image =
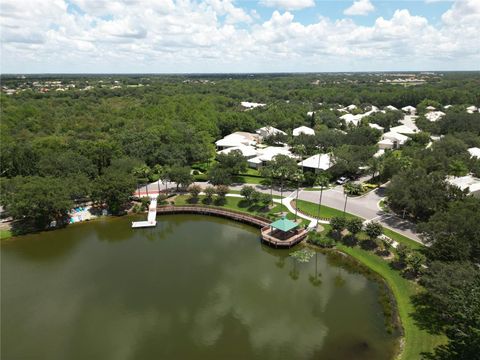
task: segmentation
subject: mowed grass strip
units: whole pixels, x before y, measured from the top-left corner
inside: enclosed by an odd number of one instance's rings
[[[303,200],[293,200],[291,205],[298,206],[298,210],[312,217],[316,217],[318,212],[318,204],[317,204]],[[323,218],[329,219],[333,217],[343,217],[344,215],[343,211],[338,210],[324,205],[322,205],[320,209],[320,217]],[[345,218],[359,218],[359,217],[349,213],[345,213]]]

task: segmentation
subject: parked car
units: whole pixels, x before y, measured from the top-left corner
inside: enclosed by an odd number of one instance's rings
[[[348,183],[348,178],[346,177],[340,177],[336,182],[338,185],[342,185],[346,183],[347,181]]]

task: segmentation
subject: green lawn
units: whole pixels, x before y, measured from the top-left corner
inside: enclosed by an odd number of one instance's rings
[[[277,204],[271,209],[262,208],[261,206],[257,205],[251,205],[246,202],[243,198],[233,197],[226,197],[226,203],[220,206],[225,208],[244,212],[255,215],[266,217],[272,217],[276,216],[280,213],[284,212],[288,212],[288,209],[284,205]],[[175,205],[187,205],[191,204],[190,199],[190,195],[180,195],[175,198]],[[206,198],[202,194],[199,198],[198,204],[202,204],[202,201]],[[218,206],[214,204],[216,203],[211,203],[212,206]],[[287,216],[294,215],[293,214]]]
[[[423,248],[423,245],[409,238],[390,229],[384,227],[383,229],[383,233],[387,236],[396,241],[399,243],[402,243],[412,249],[417,250]]]
[[[298,200],[298,209],[309,216],[316,217],[318,209],[318,204],[302,200]],[[322,205],[320,211],[320,217],[328,219],[334,217],[341,217],[344,215],[342,211],[335,209]],[[356,218],[357,216],[347,213],[345,213],[346,218]],[[295,199],[292,203],[293,204],[295,203]]]
[[[12,235],[11,231],[9,230],[0,230],[0,240],[3,240],[11,237]]]
[[[403,278],[398,271],[391,269],[388,263],[384,260],[371,252],[355,247],[348,247],[337,242],[337,248],[355,258],[367,266],[385,279],[393,293],[397,302],[397,306],[404,331],[405,343],[403,351],[400,358],[404,360],[419,359],[420,353],[430,351],[436,346],[444,342],[444,337],[432,335],[418,327],[411,315],[414,310],[414,307],[410,299],[411,296],[419,292],[421,288],[413,282]]]
[[[233,183],[250,184],[264,184],[264,183],[266,179],[262,177],[249,175],[245,175],[241,174],[243,175],[238,175],[233,177]]]

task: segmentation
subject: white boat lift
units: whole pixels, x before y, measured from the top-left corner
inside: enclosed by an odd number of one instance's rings
[[[157,207],[157,196],[159,195],[151,195],[150,198],[150,203],[148,213],[147,221],[140,221],[132,222],[132,228],[138,228],[155,227],[157,222],[156,223]]]

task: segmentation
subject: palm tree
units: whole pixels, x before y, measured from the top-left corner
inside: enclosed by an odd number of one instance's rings
[[[139,179],[142,183],[146,180],[147,185],[146,188],[147,197],[148,195],[148,185],[149,177],[151,170],[146,164],[144,164],[134,168],[132,171],[133,175],[137,178],[137,182]]]
[[[296,171],[292,176],[292,180],[295,181],[296,181],[297,188],[296,193],[296,197],[295,216],[295,222],[297,219],[298,205],[299,187],[300,182],[303,182],[305,178],[303,172],[299,171]]]
[[[158,164],[156,164],[153,168],[153,173],[158,177],[157,182],[157,186],[159,194],[160,194],[161,189],[160,188],[160,182],[163,175],[164,170],[162,166]]]
[[[372,180],[374,179],[376,175],[381,169],[381,160],[375,157],[370,160],[370,169],[372,173]]]
[[[317,215],[318,220],[320,217],[320,212],[322,200],[323,192],[323,188],[329,185],[329,179],[328,177],[324,172],[317,177],[316,182],[317,185],[320,186],[320,193]]]

